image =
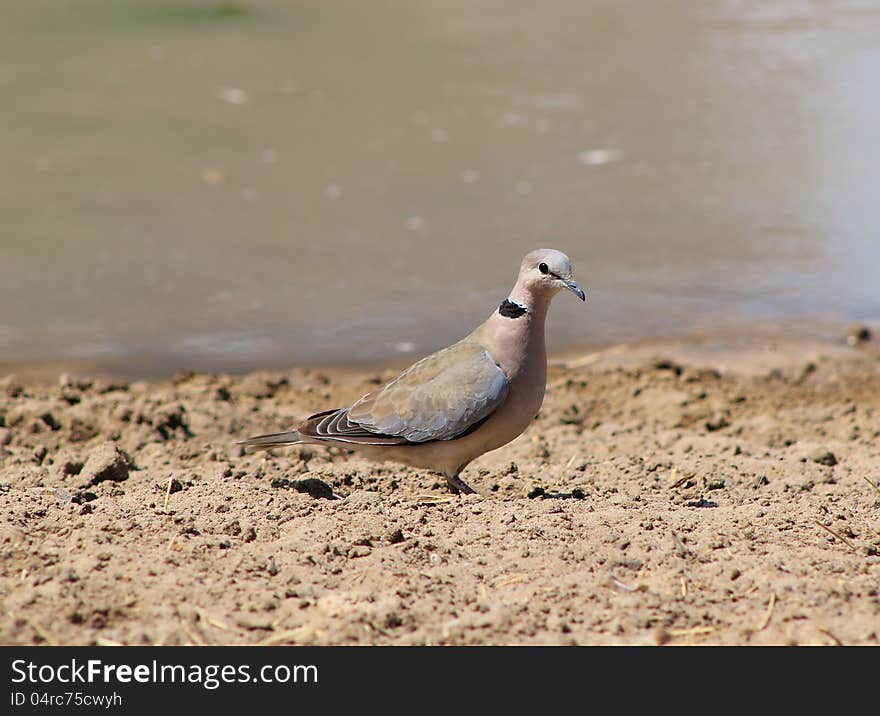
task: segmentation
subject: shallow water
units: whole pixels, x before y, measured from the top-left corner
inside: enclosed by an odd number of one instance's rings
[[[553,348],[680,332],[731,320],[880,317],[880,1],[554,1],[537,4],[520,0],[326,2],[167,0],[0,0],[0,148],[0,302],[0,358],[11,361],[129,358],[150,373],[186,368],[239,369],[280,363],[369,361],[430,351],[466,333],[506,296],[523,253],[542,245],[567,251],[589,296],[587,305],[562,294],[551,312]]]

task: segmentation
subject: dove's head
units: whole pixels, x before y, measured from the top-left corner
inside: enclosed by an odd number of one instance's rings
[[[569,290],[582,300],[586,298],[584,291],[573,279],[571,261],[564,253],[551,249],[538,249],[527,254],[522,262],[517,283],[517,287],[536,297],[551,297],[563,289]]]

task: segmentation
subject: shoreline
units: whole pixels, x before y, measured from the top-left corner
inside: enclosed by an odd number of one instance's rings
[[[735,321],[675,334],[639,337],[623,341],[580,342],[550,349],[549,363],[563,365],[588,355],[630,352],[639,356],[652,351],[671,351],[687,359],[718,360],[725,355],[733,356],[740,353],[768,350],[767,345],[782,344],[787,350],[832,351],[854,344],[854,331],[860,328],[875,336],[880,335],[880,321],[846,321],[838,319],[805,319],[799,320],[753,322]],[[234,360],[230,358],[206,361],[203,357],[177,361],[178,365],[170,366],[168,359],[146,354],[68,359],[0,360],[0,377],[12,375],[19,379],[39,383],[51,382],[63,374],[79,378],[161,381],[183,373],[200,373],[237,376],[262,371],[303,370],[307,371],[326,370],[341,374],[351,374],[405,368],[431,351],[397,354],[383,358],[352,362],[339,359],[293,363],[281,357]]]

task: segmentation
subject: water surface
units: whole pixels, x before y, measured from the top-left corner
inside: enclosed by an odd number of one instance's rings
[[[880,1],[666,1],[383,0],[326,2],[169,0],[0,0],[0,217],[0,356],[9,361],[113,359],[158,373],[188,368],[241,369],[272,364],[368,361],[428,352],[466,333],[507,295],[522,254],[541,245],[567,251],[590,296],[586,307],[569,295],[559,296],[550,319],[553,348],[675,333],[734,320],[880,317]]]

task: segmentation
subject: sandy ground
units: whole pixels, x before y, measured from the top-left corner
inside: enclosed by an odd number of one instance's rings
[[[765,337],[754,341],[677,341],[615,348],[553,364],[545,406],[535,424],[515,442],[475,462],[463,475],[482,495],[451,498],[439,478],[407,468],[375,465],[336,449],[295,448],[270,454],[242,454],[234,439],[284,428],[311,412],[346,404],[393,373],[293,371],[235,376],[192,375],[151,383],[63,377],[50,383],[8,377],[0,383],[0,643],[26,644],[878,644],[880,633],[880,360],[875,342],[773,342]]]

